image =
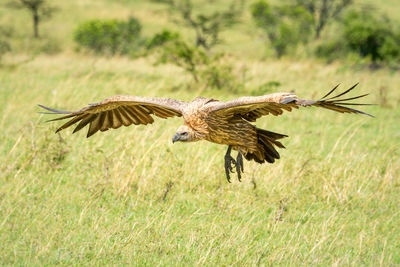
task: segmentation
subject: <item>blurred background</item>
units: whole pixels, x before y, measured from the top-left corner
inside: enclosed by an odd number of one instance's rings
[[[0,262],[9,265],[134,265],[142,266],[205,265],[267,266],[272,265],[356,265],[387,266],[400,264],[400,216],[399,212],[400,160],[400,109],[400,0],[256,0],[252,1],[230,0],[0,0]],[[287,149],[280,150],[281,159],[273,165],[245,162],[243,182],[226,183],[223,167],[224,147],[205,142],[172,145],[171,138],[182,121],[178,119],[158,120],[149,126],[126,127],[97,134],[86,140],[84,130],[74,135],[68,129],[55,135],[58,123],[45,123],[51,116],[40,114],[36,103],[63,110],[75,110],[117,94],[168,97],[189,101],[200,95],[222,100],[289,91],[305,99],[318,99],[339,83],[342,91],[360,82],[351,96],[371,93],[359,102],[378,104],[359,108],[377,118],[306,108],[276,117],[266,117],[257,121],[258,127],[289,135],[283,142]]]
[[[399,5],[397,0],[374,1],[366,0],[316,0],[252,1],[234,0],[228,1],[198,0],[108,1],[104,0],[98,1],[12,0],[3,0],[0,6],[0,55],[4,64],[8,62],[19,62],[12,56],[23,55],[29,58],[40,54],[55,55],[62,53],[73,53],[103,56],[123,55],[130,59],[153,56],[164,62],[171,63],[185,70],[195,78],[202,80],[199,76],[216,75],[216,79],[225,79],[223,72],[233,64],[218,62],[221,56],[230,56],[241,59],[266,60],[271,58],[314,59],[328,63],[339,61],[377,68],[386,66],[396,68],[400,60]],[[195,62],[199,69],[196,74],[190,68],[190,60]],[[212,64],[217,64],[218,68],[211,72]],[[208,87],[223,86],[216,84],[209,84]]]

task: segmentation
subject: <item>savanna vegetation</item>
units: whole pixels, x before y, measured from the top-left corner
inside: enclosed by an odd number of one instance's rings
[[[0,261],[2,265],[72,265],[211,266],[228,265],[241,266],[300,265],[341,266],[346,265],[388,266],[400,264],[400,102],[399,41],[400,5],[397,0],[373,1],[369,0],[337,1],[328,11],[323,8],[324,0],[294,1],[207,1],[158,0],[154,1],[100,0],[40,1],[43,19],[35,26],[34,12],[25,6],[29,1],[0,1],[0,182]],[[227,100],[244,95],[259,95],[283,91],[293,91],[302,98],[318,99],[340,82],[342,90],[360,81],[355,93],[371,93],[364,102],[378,104],[361,108],[377,118],[306,108],[276,117],[265,117],[256,122],[258,127],[289,135],[283,142],[287,149],[280,150],[281,159],[273,165],[245,162],[245,173],[242,182],[227,183],[223,168],[224,147],[206,142],[173,145],[171,139],[182,119],[157,120],[153,125],[124,128],[95,135],[87,140],[83,131],[73,135],[69,130],[54,135],[58,123],[44,122],[52,116],[39,114],[38,103],[59,109],[73,110],[116,94],[171,97],[189,101],[199,95]],[[323,22],[318,14],[328,14]]]

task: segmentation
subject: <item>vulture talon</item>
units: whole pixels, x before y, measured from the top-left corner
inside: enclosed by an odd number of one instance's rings
[[[226,154],[225,155],[225,169],[226,175],[228,182],[232,182],[230,180],[230,173],[234,173],[236,169],[236,174],[237,172],[239,183],[241,180],[241,175],[243,172],[243,158],[241,153],[239,152],[237,157],[236,160],[230,155],[232,147],[230,146],[229,146]]]
[[[233,166],[237,167],[235,166],[239,165],[237,163],[231,155],[230,155],[232,147],[230,146],[229,146],[224,158],[225,160],[225,167],[226,177],[229,183],[231,182],[230,179],[230,173],[234,173]]]
[[[226,177],[228,182],[231,183],[229,171],[229,169],[228,169],[226,164],[225,163],[225,167]]]
[[[238,176],[238,181],[241,182],[241,173],[245,172],[244,171],[243,162],[243,158],[241,152],[239,151],[237,156],[236,163],[236,169]]]

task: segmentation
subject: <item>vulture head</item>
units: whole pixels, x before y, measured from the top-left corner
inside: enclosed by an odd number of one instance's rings
[[[198,141],[199,139],[192,128],[186,125],[183,125],[178,128],[176,133],[175,134],[172,139],[173,144],[174,143],[178,141],[185,142],[191,142]]]

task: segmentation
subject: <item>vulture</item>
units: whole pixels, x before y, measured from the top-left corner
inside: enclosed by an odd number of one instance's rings
[[[177,130],[173,137],[171,142],[193,142],[203,140],[228,146],[224,159],[225,172],[228,182],[230,182],[230,174],[236,171],[239,182],[243,171],[243,156],[248,162],[252,160],[261,164],[266,162],[273,163],[280,158],[277,148],[286,148],[279,140],[289,136],[258,128],[251,123],[262,117],[270,114],[276,116],[280,115],[285,111],[311,106],[323,108],[342,113],[356,113],[374,117],[351,106],[372,105],[351,102],[369,94],[364,94],[351,97],[342,97],[358,86],[355,85],[341,93],[332,95],[338,85],[331,90],[319,100],[304,100],[299,98],[293,93],[276,93],[260,96],[247,96],[224,102],[212,98],[198,97],[189,103],[169,98],[144,97],[125,95],[119,95],[108,98],[101,102],[89,105],[77,111],[65,111],[57,110],[40,105],[40,107],[47,110],[46,114],[62,114],[62,116],[48,121],[69,120],[55,131],[57,132],[76,124],[73,134],[88,125],[87,138],[96,133],[131,125],[152,124],[155,117],[166,119],[172,117],[183,117],[184,123]],[[231,155],[231,149],[239,151],[235,160]]]

